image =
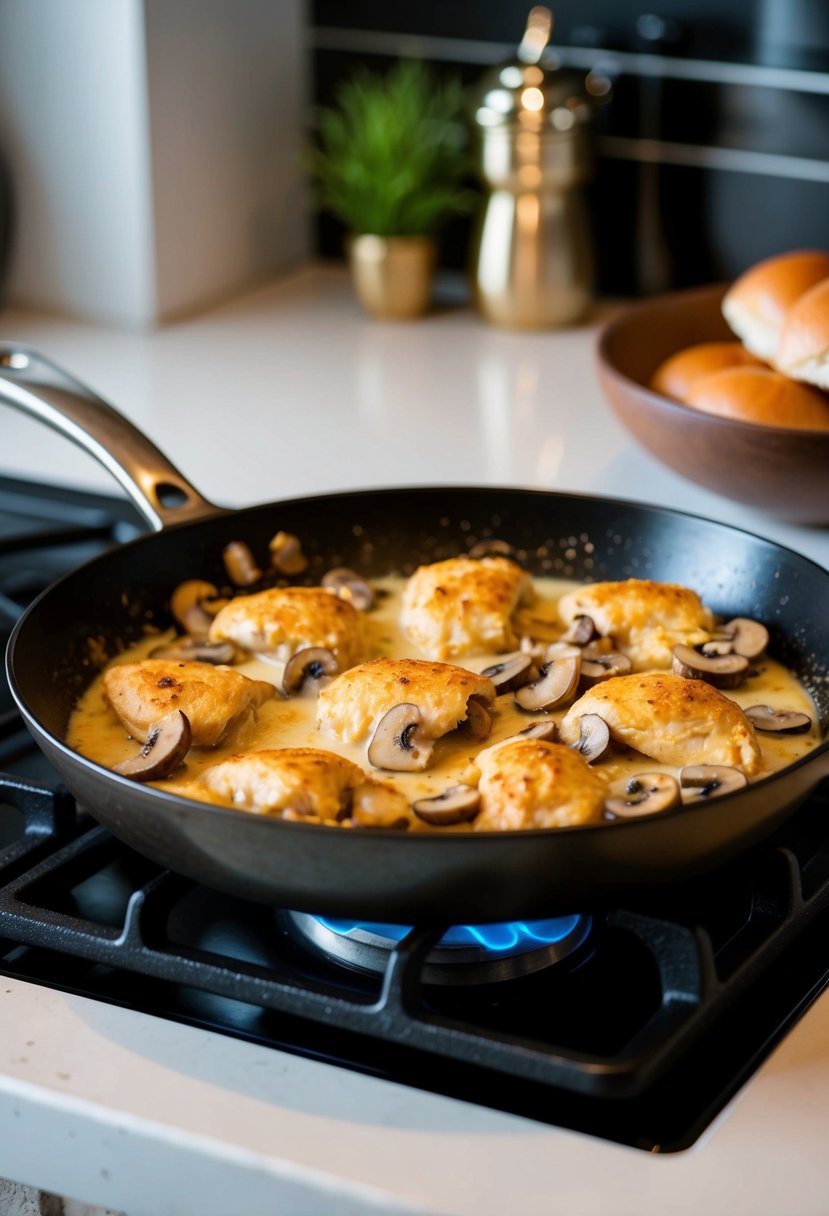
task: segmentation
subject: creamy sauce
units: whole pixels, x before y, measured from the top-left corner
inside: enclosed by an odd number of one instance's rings
[[[222,802],[197,781],[201,771],[241,751],[291,747],[316,747],[341,754],[378,779],[393,783],[411,800],[437,794],[459,781],[476,781],[475,756],[478,751],[511,736],[536,720],[561,720],[570,705],[548,714],[525,714],[514,705],[512,692],[499,697],[491,710],[492,732],[484,743],[474,743],[459,730],[436,742],[430,769],[416,773],[391,773],[372,769],[366,757],[367,740],[355,745],[342,742],[316,729],[316,696],[306,695],[286,699],[280,692],[284,665],[254,656],[234,668],[245,676],[274,683],[276,697],[259,708],[254,727],[213,749],[191,749],[185,765],[173,778],[153,784],[202,801]],[[726,694],[743,707],[759,704],[807,713],[814,724],[808,734],[784,736],[758,732],[764,763],[762,776],[781,769],[812,750],[819,742],[814,704],[793,674],[773,659],[764,657],[753,665],[760,670],[741,687]],[[67,744],[85,756],[109,768],[135,755],[137,747],[104,698],[100,675],[78,701],[68,726]],[[378,604],[367,616],[370,656],[425,658],[399,629],[400,600],[405,579],[393,576],[371,581],[378,594]],[[571,581],[535,578],[536,602],[518,615],[522,629],[546,640],[554,640],[563,631],[556,614],[557,598],[575,587]],[[613,750],[593,767],[611,783],[643,772],[677,771],[631,750]],[[110,666],[143,659],[174,634],[147,636],[111,662]],[[455,659],[456,664],[478,672],[498,660],[491,654]]]

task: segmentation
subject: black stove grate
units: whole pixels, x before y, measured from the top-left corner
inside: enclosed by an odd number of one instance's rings
[[[829,811],[829,792],[819,793],[776,838],[699,885],[689,884],[660,906],[620,908],[598,917],[594,934],[577,956],[536,975],[472,990],[440,989],[421,983],[422,962],[441,930],[416,930],[391,954],[385,974],[377,979],[322,960],[293,941],[280,913],[211,891],[139,857],[75,810],[64,792],[20,779],[1,778],[0,801],[24,813],[19,837],[0,850],[0,971],[335,1061],[344,1065],[645,1147],[678,1148],[689,1143],[820,989],[829,971],[829,880],[812,889],[815,870],[826,874],[829,846],[820,829]]]
[[[157,868],[98,827],[61,788],[15,712],[7,689],[0,690],[0,807],[0,973],[249,1039],[345,1067],[645,1148],[669,1151],[692,1143],[829,979],[829,789],[819,791],[775,837],[709,878],[607,913],[590,910],[594,930],[573,956],[545,970],[498,984],[465,988],[431,986],[423,981],[424,960],[442,930],[414,930],[390,955],[384,975],[363,974],[324,959],[292,938],[285,914],[221,894]],[[124,501],[0,479],[0,638],[30,598],[65,570],[144,529],[132,507]]]

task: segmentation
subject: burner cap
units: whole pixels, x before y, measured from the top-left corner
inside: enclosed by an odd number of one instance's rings
[[[590,930],[590,918],[582,915],[571,915],[552,919],[480,925],[462,925],[449,928],[427,956],[421,973],[425,983],[451,985],[492,983],[535,972],[564,959],[584,942]],[[332,960],[360,971],[381,974],[384,970],[390,953],[410,932],[409,926],[328,918],[290,911],[287,915],[293,933],[317,952]]]

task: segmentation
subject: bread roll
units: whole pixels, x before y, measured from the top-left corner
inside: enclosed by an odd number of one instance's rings
[[[734,366],[765,366],[739,342],[708,342],[694,345],[672,355],[659,366],[653,376],[650,385],[653,390],[678,401],[685,402],[693,385],[702,377]]]
[[[829,388],[829,279],[825,279],[802,295],[786,315],[775,362],[778,368],[790,377],[817,385],[824,389]]]
[[[829,276],[829,254],[819,251],[798,251],[769,258],[753,266],[736,280],[723,300],[722,311],[729,325],[749,350],[762,359],[772,362],[777,352],[784,316],[795,301],[816,284]]]
[[[720,416],[763,425],[802,429],[829,429],[829,400],[819,391],[794,382],[778,372],[768,369],[748,367],[740,367],[720,371],[697,381],[690,392],[687,404],[702,411]]]

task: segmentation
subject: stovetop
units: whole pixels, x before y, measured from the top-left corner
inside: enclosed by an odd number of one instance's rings
[[[442,930],[401,931],[385,965],[373,971],[335,962],[297,936],[290,914],[226,896],[161,869],[117,841],[64,792],[27,734],[5,687],[0,690],[0,961],[0,973],[226,1033],[352,1069],[655,1151],[678,1150],[693,1142],[827,983],[829,966],[829,787],[818,791],[776,836],[712,876],[616,909],[577,909],[581,930],[564,960],[509,978],[454,986],[434,982],[433,950]],[[121,500],[0,479],[0,637],[36,593],[61,572],[144,528],[130,506]]]

